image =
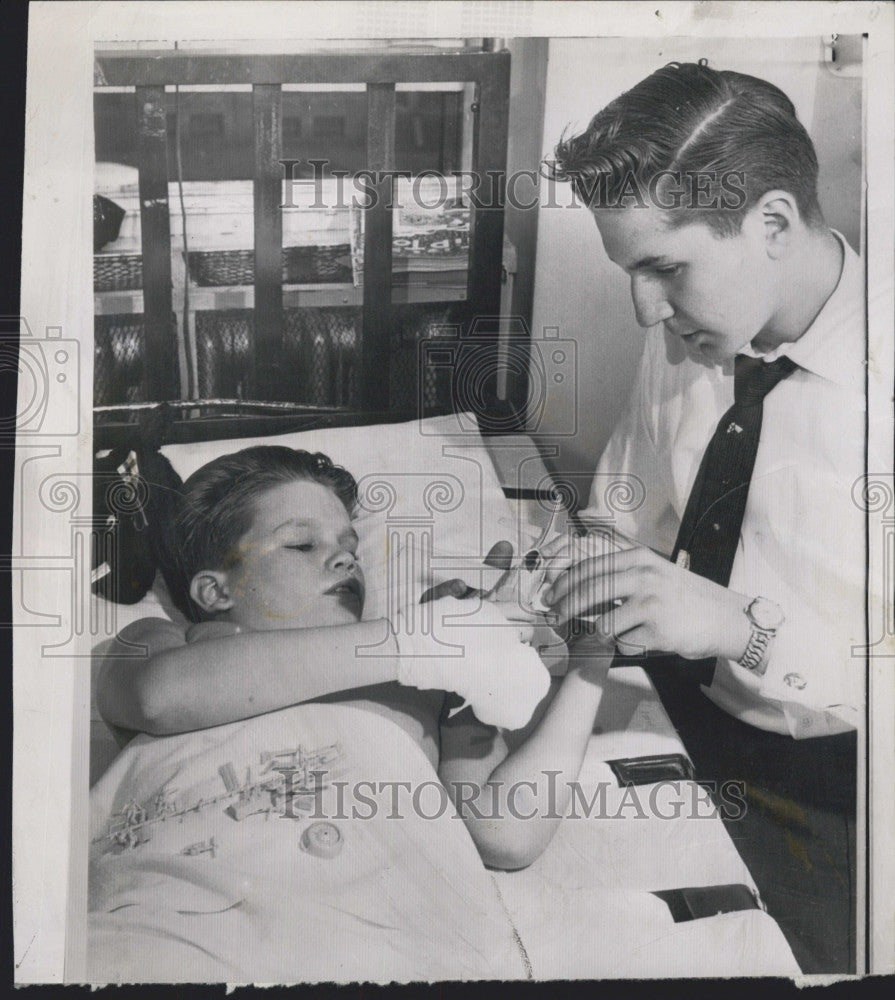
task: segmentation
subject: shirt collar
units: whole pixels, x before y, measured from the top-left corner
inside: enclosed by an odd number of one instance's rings
[[[801,368],[843,387],[864,388],[864,364],[866,348],[864,340],[865,319],[863,270],[860,259],[840,233],[831,230],[841,244],[843,251],[842,270],[836,287],[812,323],[797,341],[783,344],[771,352],[762,355],[747,344],[740,352],[770,362],[783,355],[787,356]]]

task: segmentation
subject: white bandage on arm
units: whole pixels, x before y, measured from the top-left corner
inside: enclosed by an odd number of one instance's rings
[[[448,597],[421,605],[408,606],[397,613],[395,636],[398,648],[396,679],[402,684],[419,688],[454,691],[465,699],[481,722],[507,729],[519,729],[530,720],[536,707],[549,691],[550,676],[535,650],[519,641],[519,623],[510,623],[497,608],[476,598],[464,600]]]

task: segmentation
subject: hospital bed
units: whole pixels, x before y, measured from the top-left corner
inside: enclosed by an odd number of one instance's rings
[[[798,975],[799,969],[777,924],[762,908],[756,887],[719,817],[693,777],[684,749],[645,673],[638,666],[611,669],[580,777],[583,798],[576,818],[566,817],[545,853],[524,871],[487,873],[487,892],[510,921],[517,950],[516,976],[533,979],[764,975]],[[367,617],[386,615],[389,560],[410,537],[429,553],[414,582],[420,593],[430,584],[459,575],[475,586],[481,583],[482,559],[496,540],[511,539],[520,552],[539,534],[551,509],[550,478],[535,446],[523,433],[482,438],[471,413],[403,423],[322,429],[255,437],[250,419],[244,420],[244,437],[162,446],[161,450],[182,478],[214,457],[261,441],[323,451],[352,471],[359,483],[359,552],[368,579]],[[176,615],[159,576],[149,594],[134,606],[113,605],[95,596],[94,618],[113,622],[116,629],[140,616]],[[93,704],[90,781],[96,782],[114,759],[116,748]],[[455,973],[427,968],[424,977],[463,978],[471,975],[459,961]],[[381,982],[395,977],[381,966],[370,965],[370,978]],[[108,640],[97,642],[94,675]],[[649,773],[656,761],[679,771]],[[331,978],[340,978],[338,958],[334,955]],[[430,903],[436,912],[440,904],[436,890]],[[676,774],[674,782],[654,779]]]

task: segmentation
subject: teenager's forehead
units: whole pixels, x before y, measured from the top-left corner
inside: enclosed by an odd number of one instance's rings
[[[655,206],[643,207],[633,205],[626,208],[597,208],[593,213],[606,253],[613,262],[628,271],[657,265],[711,249],[717,237],[696,209],[692,210],[693,221],[672,228],[669,223],[668,214]]]

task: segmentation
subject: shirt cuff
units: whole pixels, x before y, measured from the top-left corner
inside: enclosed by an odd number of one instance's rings
[[[830,735],[857,728],[863,701],[864,660],[851,654],[852,647],[859,641],[850,639],[845,630],[835,632],[824,625],[821,620],[808,614],[789,615],[769,645],[766,669],[760,685],[760,696],[779,702],[792,736],[798,739]]]

